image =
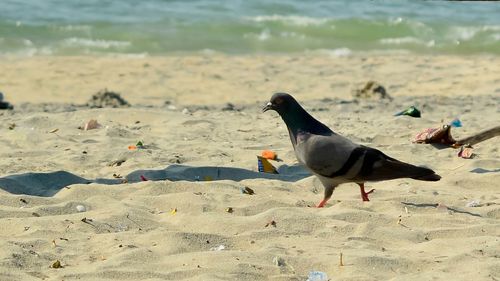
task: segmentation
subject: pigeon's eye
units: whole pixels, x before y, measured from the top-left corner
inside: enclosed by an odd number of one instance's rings
[[[279,98],[278,98],[276,99],[275,99],[274,103],[278,105],[283,103],[283,99]]]

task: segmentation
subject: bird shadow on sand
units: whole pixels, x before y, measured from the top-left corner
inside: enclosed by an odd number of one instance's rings
[[[93,183],[110,185],[121,184],[125,182],[132,183],[146,180],[151,181],[160,181],[164,180],[177,181],[210,181],[227,180],[240,181],[250,179],[267,179],[294,182],[310,176],[309,172],[299,165],[283,165],[278,168],[278,174],[263,173],[241,168],[227,167],[205,166],[196,167],[181,165],[172,165],[160,170],[138,170],[130,173],[122,179],[110,179],[100,178],[92,180],[86,179],[65,171],[60,171],[45,173],[27,173],[7,176],[0,178],[0,188],[12,194],[20,194],[47,197],[51,197],[64,188],[74,184],[88,184]]]

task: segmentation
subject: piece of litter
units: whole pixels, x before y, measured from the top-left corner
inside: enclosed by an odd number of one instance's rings
[[[225,249],[225,246],[221,244],[222,245],[218,245],[220,246],[210,248],[211,251],[221,251]]]
[[[137,148],[138,147],[134,145],[130,145],[129,147],[128,145],[128,150],[136,150]]]
[[[339,261],[339,266],[344,266],[343,258],[343,254],[344,253],[340,252]]]
[[[269,221],[268,223],[266,223],[265,227],[267,227],[271,226],[276,227],[277,225],[276,221],[274,220]]]
[[[77,211],[80,212],[84,212],[86,211],[86,207],[82,205],[77,205],[76,208]]]
[[[327,275],[325,272],[317,271],[311,271],[309,273],[307,281],[327,281],[329,280]]]
[[[141,180],[144,181],[148,181],[148,180],[145,176],[141,175],[140,176]]]
[[[410,107],[400,112],[395,114],[394,116],[398,116],[405,115],[417,118],[420,118],[421,116],[421,114],[419,110],[414,106],[410,106]]]
[[[54,129],[48,132],[50,133],[54,133],[58,131],[60,129],[57,128],[55,129]]]
[[[96,121],[98,120],[92,119],[90,120],[84,124],[83,129],[84,130],[86,131],[99,128],[100,127],[102,126]]]
[[[49,267],[57,269],[59,268],[63,268],[63,266],[62,266],[60,261],[58,260],[57,260]]]
[[[233,213],[234,211],[232,207],[229,207],[224,210],[228,213]]]
[[[458,152],[457,156],[466,159],[472,159],[475,155],[473,152],[473,148],[469,145],[465,145],[461,147],[459,152]]]
[[[466,205],[466,207],[480,207],[480,201],[478,200],[473,200],[469,202]]]
[[[436,143],[448,145],[452,145],[456,143],[456,142],[451,135],[451,126],[445,125],[439,128],[428,128],[421,132],[417,134],[413,142],[416,143],[425,143],[427,144]]]
[[[250,195],[254,195],[255,194],[253,189],[250,188],[245,186],[246,187],[242,188],[244,187],[240,188],[241,193]]]
[[[170,212],[171,215],[175,215],[177,212],[177,208],[173,208]]]
[[[457,118],[455,119],[450,122],[450,126],[455,127],[462,127],[462,125],[461,121]]]
[[[125,159],[122,158],[122,159],[115,160],[109,163],[108,166],[120,166],[127,160]]]
[[[280,257],[276,256],[273,259],[273,264],[278,267],[281,267],[286,265],[286,263],[284,259]]]
[[[262,157],[266,159],[278,161],[278,162],[283,161],[277,157],[279,156],[273,151],[269,150],[263,150],[261,154]]]
[[[277,170],[276,169],[269,161],[269,160],[261,156],[257,156],[258,160],[258,171],[261,172],[274,174],[278,174]]]

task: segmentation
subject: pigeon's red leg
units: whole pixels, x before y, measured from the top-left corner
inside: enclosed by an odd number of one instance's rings
[[[358,183],[358,184],[360,187],[361,197],[363,201],[370,201],[368,197],[368,195],[372,193],[375,190],[373,189],[369,190],[371,191],[365,192],[364,185],[364,183]]]
[[[324,199],[315,207],[319,208],[323,208],[325,204],[326,204],[329,199]]]
[[[331,197],[334,190],[336,186],[325,186],[324,194],[324,198],[323,199],[317,206],[317,208],[321,208],[324,207],[327,202]]]

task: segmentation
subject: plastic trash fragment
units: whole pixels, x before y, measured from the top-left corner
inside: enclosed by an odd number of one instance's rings
[[[395,114],[394,116],[398,116],[405,115],[417,118],[420,118],[421,116],[421,112],[414,106],[410,106],[410,107],[400,112]]]
[[[472,150],[474,149],[469,145],[465,145],[461,147],[460,150],[457,155],[462,158],[466,159],[470,159],[474,157],[475,155]]]
[[[55,269],[62,268],[64,267],[62,266],[60,261],[58,260],[56,260],[50,267]]]
[[[262,157],[266,159],[273,160],[280,162],[283,161],[277,157],[279,156],[273,151],[269,150],[263,150],[261,154]]]
[[[450,125],[445,125],[440,128],[429,128],[417,134],[413,142],[418,143],[427,143],[425,144],[436,143],[450,145],[456,144],[456,142],[451,135],[450,131],[451,127]]]
[[[456,118],[450,122],[450,126],[455,127],[462,127],[462,125],[461,121],[457,118]]]
[[[265,227],[274,226],[272,227],[277,227],[277,224],[275,220],[273,220],[269,221],[268,223],[266,223]]]
[[[148,181],[148,180],[145,176],[141,175],[140,176],[141,180],[144,181]]]
[[[89,120],[84,126],[84,129],[85,131],[99,128],[101,125],[96,121],[98,120],[93,119]]]
[[[175,215],[177,212],[177,208],[173,208],[170,212],[171,215]]]
[[[245,187],[240,188],[241,193],[251,195],[255,194],[254,190],[250,188],[245,186]]]
[[[328,277],[326,273],[325,272],[317,271],[311,271],[309,273],[307,281],[328,281]]]
[[[480,207],[480,201],[478,200],[473,200],[469,202],[466,205],[466,207]]]
[[[4,95],[3,97],[3,93],[0,92],[0,109],[11,109],[9,110],[13,109],[13,107],[9,102],[3,101]]]
[[[269,161],[269,160],[261,156],[257,156],[258,160],[258,171],[261,172],[274,174],[278,174],[277,170],[276,169]]]
[[[225,246],[221,244],[222,245],[218,245],[220,246],[210,248],[211,251],[221,251],[225,249]]]
[[[273,262],[275,266],[280,267],[285,266],[286,264],[285,260],[281,257],[276,256],[273,258]]]
[[[86,211],[86,207],[82,205],[77,205],[76,208],[77,211],[80,212],[84,212]]]

